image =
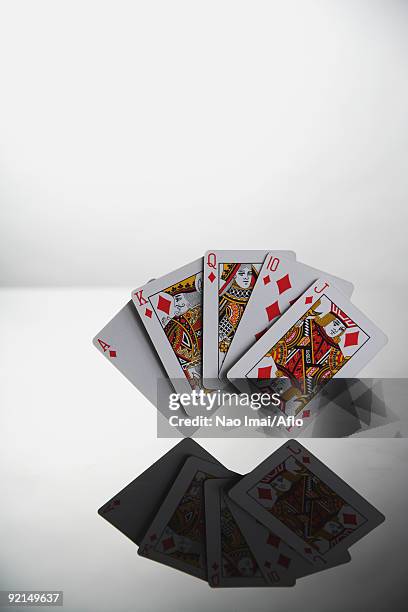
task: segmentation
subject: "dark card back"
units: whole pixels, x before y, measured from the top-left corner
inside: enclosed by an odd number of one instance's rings
[[[139,545],[145,533],[159,509],[184,463],[188,457],[192,456],[221,465],[218,461],[200,445],[190,438],[185,438],[139,476],[102,506],[98,511],[100,515],[123,533],[134,542]]]

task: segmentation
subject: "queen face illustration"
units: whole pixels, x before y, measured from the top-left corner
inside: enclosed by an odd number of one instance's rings
[[[235,277],[235,281],[239,287],[245,289],[250,287],[253,273],[252,270],[252,266],[249,264],[242,264],[237,272]]]
[[[346,326],[338,319],[336,318],[326,326],[325,329],[326,334],[332,338],[336,337],[342,334],[346,331]]]

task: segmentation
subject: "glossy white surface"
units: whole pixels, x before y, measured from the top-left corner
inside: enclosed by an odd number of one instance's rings
[[[303,440],[313,452],[385,514],[387,522],[351,549],[352,562],[335,570],[301,580],[294,589],[229,590],[214,592],[204,583],[138,556],[134,545],[96,514],[97,508],[175,444],[176,440],[156,440],[156,411],[92,346],[91,337],[127,298],[127,289],[71,290],[43,290],[19,289],[0,291],[1,313],[1,420],[0,589],[61,589],[65,591],[64,609],[71,612],[177,611],[181,609],[222,612],[253,609],[264,612],[273,608],[288,612],[307,600],[308,608],[323,612],[349,609],[382,611],[385,599],[396,608],[405,581],[406,515],[407,502],[406,473],[408,446],[406,439]],[[282,443],[277,439],[213,439],[198,441],[231,469],[244,472],[251,469]]]

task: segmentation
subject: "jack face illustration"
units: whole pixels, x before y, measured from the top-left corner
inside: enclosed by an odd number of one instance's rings
[[[276,388],[281,397],[280,409],[287,415],[297,416],[311,399],[321,390],[369,339],[368,335],[344,312],[326,296],[322,295],[310,308],[265,355],[248,375],[258,378],[257,384],[273,392]]]
[[[358,529],[366,520],[357,510],[348,504],[345,500],[305,466],[293,457],[290,456],[268,474],[249,491],[249,495],[258,501],[267,511],[300,536],[314,549],[323,554],[333,547],[354,530]]]

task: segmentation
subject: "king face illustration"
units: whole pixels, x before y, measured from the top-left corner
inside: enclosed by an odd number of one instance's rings
[[[202,273],[187,278],[161,292],[157,303],[167,301],[166,313],[163,317],[163,308],[160,314],[160,321],[165,333],[189,383],[193,389],[201,389],[201,358],[202,336]]]
[[[158,549],[166,554],[178,559],[195,567],[204,567],[205,561],[203,554],[203,547],[205,535],[204,517],[202,509],[203,507],[203,480],[198,478],[196,474],[178,505],[163,533],[158,544]],[[205,480],[206,475],[203,474]]]

